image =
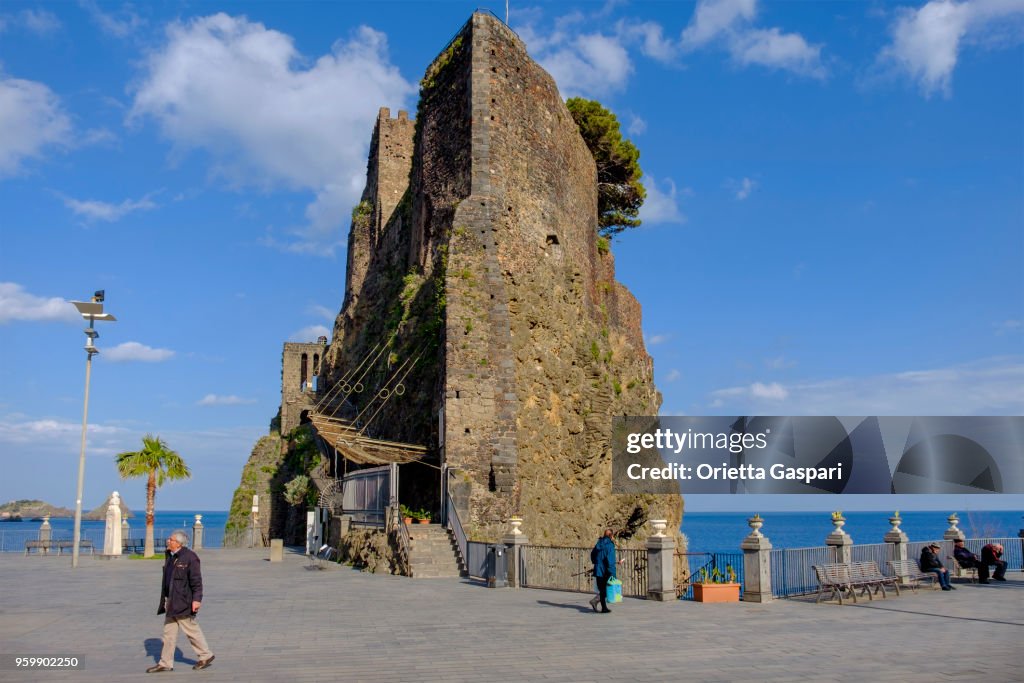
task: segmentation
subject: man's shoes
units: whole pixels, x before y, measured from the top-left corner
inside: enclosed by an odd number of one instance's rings
[[[204,669],[210,666],[215,658],[212,654],[208,659],[202,660],[197,661],[193,668],[193,669],[198,670]]]
[[[951,585],[948,587],[952,590],[956,590],[956,587]]]
[[[952,590],[952,587],[948,586],[941,586],[941,590],[944,591],[948,591]]]
[[[1004,578],[1006,577],[993,577],[994,580],[1004,582],[1008,580]]]
[[[979,580],[978,583],[981,584],[988,584],[991,582],[988,580]]]
[[[167,667],[159,664],[146,668],[146,673],[150,673],[165,672],[173,671],[173,667]]]
[[[606,608],[602,610],[601,609],[601,613],[611,613],[611,610]]]

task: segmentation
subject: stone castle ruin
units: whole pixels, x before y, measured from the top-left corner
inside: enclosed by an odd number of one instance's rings
[[[333,456],[325,458],[323,477],[390,461],[401,462],[400,502],[438,512],[442,505],[439,469],[450,470],[449,488],[470,538],[489,540],[502,536],[512,515],[519,514],[532,542],[542,544],[588,544],[608,525],[637,540],[650,534],[647,519],[668,518],[670,529],[678,529],[683,507],[679,495],[612,495],[611,490],[611,416],[657,414],[661,400],[641,334],[639,302],[614,277],[614,258],[598,240],[596,165],[551,77],[528,56],[523,42],[494,16],[477,11],[426,70],[415,120],[382,108],[372,135],[365,190],[352,215],[344,299],[329,346],[287,344],[284,358],[320,349],[317,392],[282,395],[281,434],[308,414]],[[286,382],[297,376],[293,368],[285,367]]]

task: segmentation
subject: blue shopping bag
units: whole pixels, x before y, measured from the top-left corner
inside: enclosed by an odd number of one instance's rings
[[[609,579],[606,592],[606,603],[618,603],[622,601],[622,582],[616,578]]]

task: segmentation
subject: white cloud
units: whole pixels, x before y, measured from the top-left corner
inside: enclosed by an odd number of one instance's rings
[[[43,83],[0,76],[0,178],[17,174],[26,159],[41,157],[44,149],[54,146],[69,146],[72,128],[71,121],[63,111],[58,97]]]
[[[997,335],[1001,335],[1019,332],[1024,328],[1024,321],[1017,319],[1009,319],[995,325],[996,333]]]
[[[796,361],[788,359],[783,356],[779,356],[765,360],[765,365],[771,369],[786,369],[794,367],[797,365]]]
[[[663,188],[659,186],[657,179],[652,176],[644,175],[642,182],[647,192],[646,198],[640,209],[639,216],[642,221],[647,224],[668,223],[684,223],[687,219],[682,213],[678,204],[677,189],[673,180],[668,178],[664,179]]]
[[[664,36],[662,26],[654,22],[645,22],[635,23],[622,20],[616,26],[617,34],[628,41],[635,41],[639,44],[641,53],[648,57],[664,63],[670,63],[675,60],[678,52],[678,46]]]
[[[893,40],[879,53],[879,60],[915,81],[927,97],[937,93],[949,96],[951,92],[952,76],[959,57],[962,44],[969,42],[995,46],[1009,38],[1009,43],[1020,43],[1024,34],[1020,29],[1021,20],[1024,16],[1024,5],[1018,0],[970,0],[963,2],[948,0],[933,0],[916,9],[905,8],[899,11],[890,28]],[[1007,26],[1016,23],[1016,29],[1007,34]]]
[[[569,39],[546,51],[542,49],[533,51],[534,57],[554,78],[563,97],[584,96],[602,96],[623,89],[634,68],[628,53],[618,38],[597,34],[582,34]]]
[[[213,394],[208,394],[196,403],[203,406],[218,405],[243,405],[256,403],[256,399],[249,399],[240,397],[233,395],[222,396]]]
[[[646,340],[646,344],[649,346],[653,346],[661,344],[671,339],[672,334],[657,334],[649,336]]]
[[[129,118],[153,117],[180,152],[194,147],[208,150],[216,161],[216,172],[235,183],[283,187],[314,192],[315,199],[306,209],[307,224],[293,228],[289,249],[328,254],[342,243],[341,229],[365,182],[366,146],[380,105],[399,106],[414,93],[414,87],[388,62],[386,36],[363,25],[348,41],[336,41],[330,53],[309,62],[296,51],[291,37],[243,18],[220,14],[168,25],[166,44],[150,55]]]
[[[745,177],[735,185],[735,197],[737,201],[742,201],[748,198],[753,190],[757,187],[757,182]]]
[[[101,350],[101,356],[111,362],[129,362],[133,361],[148,362],[160,362],[171,359],[175,354],[174,350],[155,348],[134,341],[122,343],[108,350]]]
[[[629,112],[629,122],[627,128],[627,132],[632,136],[641,135],[647,131],[647,122],[639,116]]]
[[[788,71],[796,74],[820,79],[828,75],[821,59],[821,46],[809,44],[804,37],[796,33],[784,33],[778,28],[757,28],[752,25],[757,13],[757,0],[700,0],[689,25],[682,31],[681,42],[683,49],[691,51],[719,44],[724,46],[734,61],[743,66],[756,65]]]
[[[21,285],[11,282],[0,282],[0,325],[12,321],[39,321],[80,322],[81,318],[74,306],[64,299],[57,297],[40,297],[26,292]]]
[[[723,34],[735,31],[737,25],[754,20],[757,0],[703,0],[697,4],[690,23],[682,34],[682,42],[686,47],[691,49],[702,46],[714,40]]]
[[[736,414],[819,415],[1024,415],[1024,359],[1016,357],[983,360],[951,367],[862,377],[844,377],[826,380],[792,382],[785,385],[756,383],[749,386],[717,390],[710,394],[712,408],[725,407]]]
[[[80,421],[51,418],[27,419],[20,415],[7,415],[0,419],[0,451],[11,453],[39,450],[49,453],[59,453],[63,456],[72,453],[77,454],[79,450],[82,426]],[[129,430],[121,427],[99,424],[90,422],[87,426],[87,456],[111,456],[131,445],[128,440]]]
[[[324,319],[328,321],[333,322],[337,316],[337,311],[322,305],[317,304],[313,304],[308,307],[307,311],[311,314]]]
[[[316,342],[318,337],[323,336],[330,338],[331,332],[326,326],[320,325],[314,325],[303,328],[289,336],[289,341],[296,342]]]
[[[135,13],[130,4],[124,4],[115,12],[104,12],[95,0],[79,0],[79,5],[85,10],[104,33],[119,38],[129,37],[145,24],[144,20]]]
[[[37,34],[41,36],[45,36],[53,33],[59,30],[62,25],[56,15],[44,9],[26,9],[11,18],[11,23],[23,27],[29,31]]]
[[[669,383],[674,382],[681,378],[682,375],[680,371],[676,369],[672,369],[665,375],[665,381]]]
[[[61,197],[64,204],[75,214],[84,218],[88,221],[99,221],[114,222],[133,212],[139,211],[150,210],[158,206],[151,200],[149,194],[137,200],[126,199],[117,204],[95,200],[78,200],[68,197]]]

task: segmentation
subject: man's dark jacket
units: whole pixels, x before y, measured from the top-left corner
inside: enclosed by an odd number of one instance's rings
[[[938,569],[942,569],[944,566],[939,558],[931,549],[926,547],[922,549],[919,563],[921,571],[928,571]]]
[[[192,606],[193,601],[201,602],[203,597],[202,577],[199,557],[187,547],[181,547],[174,556],[167,550],[163,574],[162,589],[158,614],[166,613],[172,618],[181,618],[193,615]]]

